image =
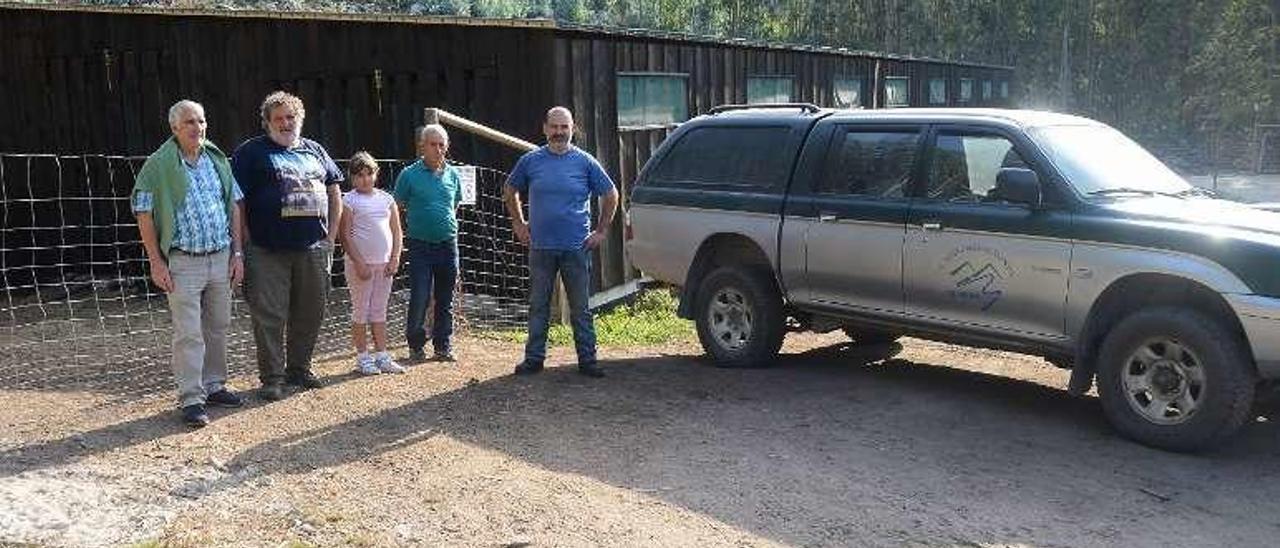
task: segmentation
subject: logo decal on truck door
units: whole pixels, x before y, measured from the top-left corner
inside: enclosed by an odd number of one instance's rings
[[[973,305],[985,312],[1001,300],[1005,292],[1006,281],[1014,275],[1014,270],[1000,251],[989,247],[971,244],[954,249],[943,260],[939,268],[947,273],[953,285],[945,293],[954,301]]]

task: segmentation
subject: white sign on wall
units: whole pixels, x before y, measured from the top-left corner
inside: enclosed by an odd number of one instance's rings
[[[477,170],[475,166],[465,165],[460,166],[456,166],[460,175],[462,199],[460,203],[463,205],[475,205],[477,196],[476,192]]]

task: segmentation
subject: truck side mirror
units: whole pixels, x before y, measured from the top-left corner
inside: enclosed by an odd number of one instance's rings
[[[989,198],[1015,203],[1027,204],[1035,208],[1041,205],[1041,188],[1038,176],[1034,171],[1024,168],[1006,167],[999,170],[994,188],[989,192]]]

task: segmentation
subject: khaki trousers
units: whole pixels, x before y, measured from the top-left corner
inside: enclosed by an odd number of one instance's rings
[[[230,322],[231,302],[231,289],[229,281],[229,252],[225,250],[207,255],[190,255],[175,249],[169,253],[168,266],[175,290],[167,294],[173,329],[171,365],[178,390],[178,398],[181,406],[204,404],[207,395],[223,389],[227,374],[227,333]]]
[[[326,241],[306,250],[271,250],[250,244],[246,249],[245,297],[250,310],[260,378],[263,385],[278,384],[285,380],[286,375],[298,375],[310,372],[312,355],[325,316],[333,248]]]

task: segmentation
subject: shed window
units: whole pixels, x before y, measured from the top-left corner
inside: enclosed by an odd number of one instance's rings
[[[973,98],[973,88],[974,80],[969,78],[960,79],[959,88],[959,101],[963,103],[969,103]]]
[[[623,127],[632,126],[665,125],[679,123],[688,119],[687,74],[664,74],[620,73],[617,77],[617,105],[618,125]]]
[[[947,101],[947,91],[946,80],[943,78],[933,78],[929,80],[929,104],[945,104]]]
[[[885,97],[885,104],[889,107],[900,107],[909,105],[909,77],[886,77],[884,85]]]
[[[747,80],[747,103],[786,103],[792,101],[792,78],[788,76],[749,76]]]
[[[982,83],[982,100],[990,100],[992,97],[992,82],[989,80],[984,80]]]
[[[862,93],[863,80],[860,78],[835,78],[833,85],[834,106],[838,108],[859,108],[863,106]]]
[[[999,83],[1000,97],[1003,99],[1007,99],[1009,96],[1009,86],[1007,81],[1002,81]]]

